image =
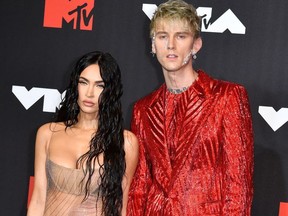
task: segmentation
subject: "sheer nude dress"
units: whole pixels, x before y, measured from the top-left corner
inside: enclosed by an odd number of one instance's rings
[[[91,192],[87,200],[83,201],[85,193],[85,183],[87,182],[81,183],[84,176],[83,169],[74,169],[65,167],[57,164],[52,161],[48,158],[46,162],[47,184],[47,193],[45,209],[44,216],[78,216],[101,215],[102,204],[101,197],[97,198],[99,187],[99,170],[95,170],[91,180],[90,190]]]

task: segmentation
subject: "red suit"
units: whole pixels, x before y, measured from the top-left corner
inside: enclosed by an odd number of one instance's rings
[[[171,94],[164,83],[160,88],[136,103],[133,110],[132,131],[138,136],[140,148],[139,163],[129,192],[128,215],[142,216],[191,216],[250,216],[253,193],[253,135],[250,108],[246,90],[240,85],[212,79],[202,71],[198,71],[198,79],[184,92],[180,94]]]

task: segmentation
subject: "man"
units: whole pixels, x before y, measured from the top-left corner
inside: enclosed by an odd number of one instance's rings
[[[139,163],[130,190],[128,209],[129,215],[144,215],[183,216],[187,215],[198,216],[210,215],[219,216],[250,216],[253,193],[253,135],[249,103],[246,91],[242,86],[227,82],[213,79],[201,70],[194,71],[192,63],[203,44],[200,35],[200,19],[197,15],[194,7],[181,0],[171,0],[160,5],[156,11],[151,21],[150,30],[152,41],[152,53],[156,54],[158,60],[162,67],[165,83],[157,90],[137,102],[134,107],[131,129],[138,136],[140,148]]]

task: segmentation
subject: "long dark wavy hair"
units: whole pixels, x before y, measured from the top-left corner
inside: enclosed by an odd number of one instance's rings
[[[77,167],[82,167],[85,174],[83,181],[88,175],[88,179],[85,185],[85,196],[84,200],[87,199],[91,191],[89,190],[92,176],[94,172],[93,168],[96,162],[101,166],[99,170],[101,182],[99,187],[98,198],[101,197],[103,202],[102,215],[108,216],[121,215],[123,197],[122,186],[122,180],[124,176],[126,164],[125,160],[123,126],[123,121],[121,103],[120,99],[123,93],[122,88],[120,68],[114,58],[109,53],[103,53],[99,51],[95,51],[84,55],[76,63],[70,77],[70,83],[66,90],[66,94],[60,105],[61,107],[57,114],[56,122],[64,122],[66,129],[74,125],[78,122],[79,107],[77,103],[78,95],[78,85],[79,77],[84,69],[93,64],[99,65],[100,73],[104,83],[104,88],[99,98],[98,124],[98,128],[90,142],[90,150],[80,157],[77,162]],[[104,164],[99,164],[99,155],[103,153],[104,157]]]

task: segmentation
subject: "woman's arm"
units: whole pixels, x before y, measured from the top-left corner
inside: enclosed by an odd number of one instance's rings
[[[44,212],[46,197],[47,180],[45,167],[47,155],[47,147],[51,136],[50,123],[49,123],[40,127],[37,132],[35,147],[35,151],[34,172],[34,186],[32,195],[31,200],[29,204],[27,216],[41,216],[45,213]]]
[[[139,150],[138,141],[135,135],[131,132],[125,129],[124,134],[124,146],[125,154],[126,166],[125,175],[123,179],[122,185],[123,191],[123,201],[122,216],[126,216],[126,211],[128,200],[128,198],[129,188],[138,163],[138,152]]]

